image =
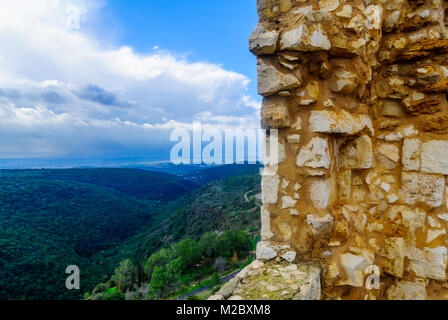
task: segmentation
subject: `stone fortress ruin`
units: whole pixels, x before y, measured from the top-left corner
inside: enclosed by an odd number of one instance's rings
[[[259,22],[249,40],[250,49],[258,58],[258,89],[263,98],[261,116],[263,129],[278,129],[279,165],[275,166],[266,165],[262,177],[262,239],[257,248],[257,260],[210,299],[448,299],[447,266],[448,189],[447,185],[448,165],[448,37],[445,16],[448,0],[258,0]]]

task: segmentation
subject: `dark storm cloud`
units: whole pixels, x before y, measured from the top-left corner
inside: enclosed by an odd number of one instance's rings
[[[128,102],[119,100],[115,94],[100,87],[96,85],[89,84],[80,90],[81,91],[74,92],[75,95],[82,99],[101,104],[106,106],[129,107],[132,105]]]

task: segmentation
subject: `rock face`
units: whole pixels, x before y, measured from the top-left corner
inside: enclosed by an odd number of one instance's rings
[[[254,31],[249,39],[249,43],[250,51],[256,55],[270,55],[275,53],[277,45],[279,34],[275,31],[270,31],[266,30],[262,24],[258,24]]]
[[[448,215],[448,39],[448,2],[429,0],[396,0],[392,1],[338,0],[258,0],[259,22],[249,40],[250,49],[258,58],[258,89],[264,99],[261,115],[263,129],[278,129],[280,164],[273,170],[267,170],[263,176],[262,240],[257,247],[257,258],[265,263],[262,269],[266,277],[261,279],[254,273],[241,280],[231,295],[246,298],[307,299],[320,297],[329,299],[448,299],[447,275]],[[301,282],[283,269],[302,262],[320,266],[321,271]]]
[[[275,262],[271,261],[266,263],[257,260],[244,269],[233,279],[226,284],[213,296],[208,300],[236,300],[232,297],[238,296],[242,300],[321,300],[321,270],[318,265],[309,263],[303,263],[295,264],[284,261],[280,262]]]

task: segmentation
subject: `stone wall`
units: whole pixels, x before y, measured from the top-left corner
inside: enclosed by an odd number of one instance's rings
[[[257,247],[258,260],[294,263],[310,261],[321,266],[322,299],[448,299],[448,287],[446,282],[448,207],[448,107],[446,95],[448,88],[448,36],[445,24],[445,13],[448,3],[440,0],[351,0],[258,0],[259,23],[250,38],[250,49],[258,58],[258,91],[264,98],[261,112],[263,129],[279,129],[279,166],[266,166],[263,175],[262,241]],[[366,281],[375,269],[380,268],[380,287],[366,288]]]

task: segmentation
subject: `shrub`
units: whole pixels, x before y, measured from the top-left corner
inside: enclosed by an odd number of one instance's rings
[[[110,293],[106,293],[103,298],[103,300],[125,300],[125,295],[122,293],[117,291],[117,292]]]

